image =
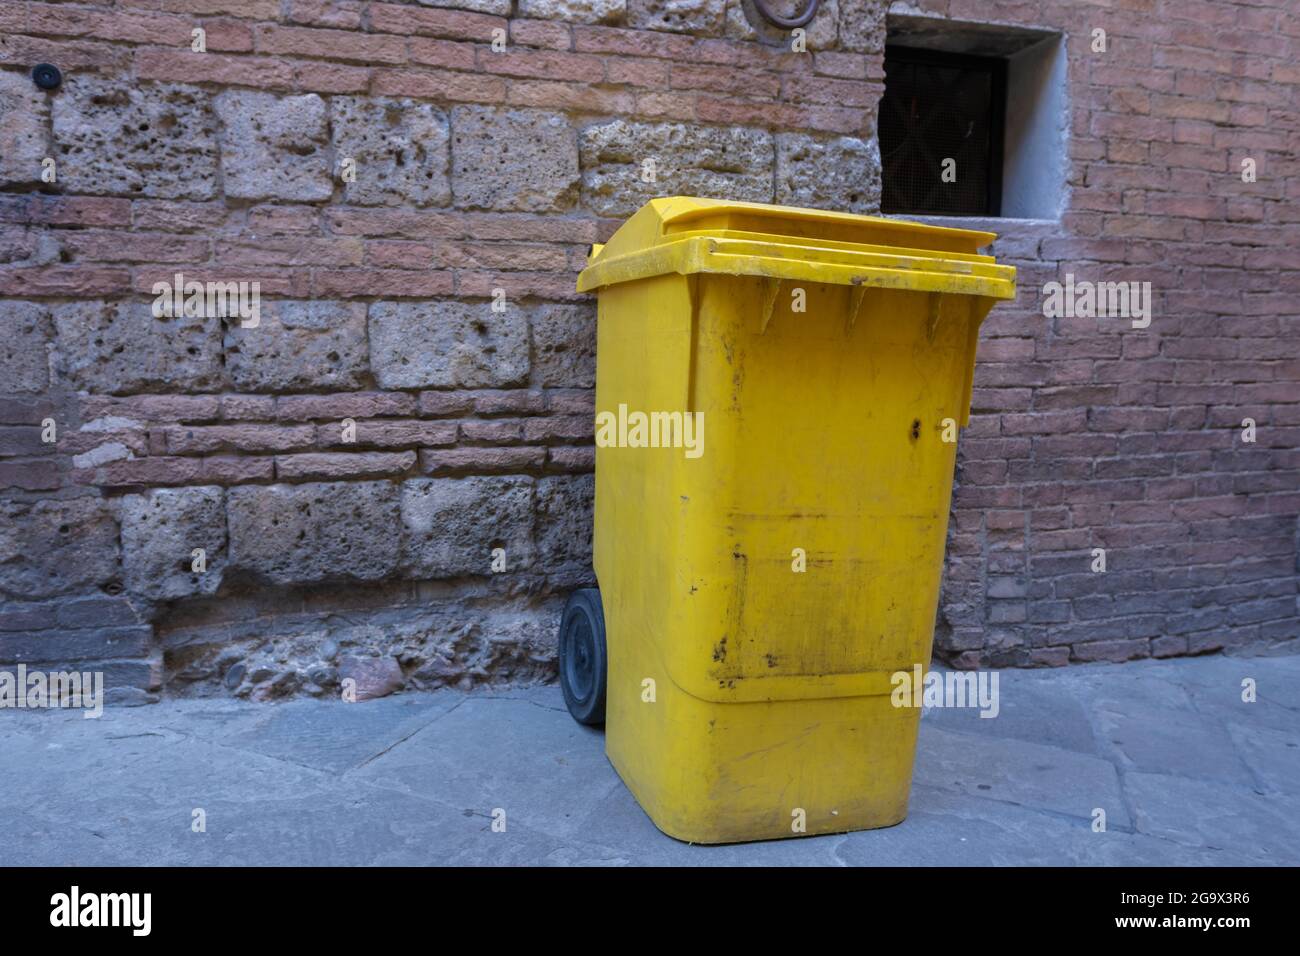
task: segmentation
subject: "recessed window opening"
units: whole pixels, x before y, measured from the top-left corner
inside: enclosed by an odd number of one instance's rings
[[[882,213],[906,215],[1059,219],[1064,193],[1067,122],[1063,37],[1037,29],[976,24],[903,15],[890,17],[885,59],[885,90],[878,115],[882,173]]]

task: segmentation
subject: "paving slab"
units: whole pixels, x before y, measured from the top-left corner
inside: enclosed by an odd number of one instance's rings
[[[1184,844],[1228,851],[1265,863],[1295,866],[1300,859],[1300,799],[1286,794],[1262,794],[1216,782],[1145,773],[1127,773],[1124,780],[1125,791],[1133,806],[1139,832]]]
[[[564,708],[557,687],[550,702],[527,696],[473,695],[403,743],[352,773],[357,778],[477,812],[504,811],[506,818],[533,830],[561,837],[575,836],[590,807],[622,783],[604,755],[603,733],[575,723]]]
[[[954,733],[922,727],[913,779],[916,784],[959,794],[975,800],[995,801],[1089,821],[1097,807],[1104,810],[1110,829],[1131,829],[1132,823],[1121,793],[1116,767],[1108,761],[1069,750],[1007,738],[1001,739]]]
[[[1094,755],[1099,753],[1093,727],[1083,703],[1072,694],[1062,694],[1061,679],[1048,671],[1004,670],[999,672],[999,705],[996,717],[981,717],[978,708],[929,708],[923,714],[923,727],[933,726],[943,730],[1012,738]]]
[[[512,866],[1281,865],[1300,865],[1300,658],[1203,658],[1003,673],[999,717],[979,718],[974,710],[931,710],[922,720],[909,818],[882,830],[717,847],[687,845],[659,833],[605,759],[603,733],[572,722],[555,685],[406,694],[356,704],[308,699],[266,705],[226,699],[173,700],[149,707],[109,707],[97,721],[73,711],[0,711],[0,834],[0,865],[437,865]],[[1258,700],[1241,701],[1241,678],[1256,680]],[[1095,807],[1106,809],[1106,832],[1093,832]],[[195,832],[195,810],[202,810],[204,827]]]

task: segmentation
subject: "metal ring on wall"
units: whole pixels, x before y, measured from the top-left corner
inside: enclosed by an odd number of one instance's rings
[[[788,17],[781,16],[770,9],[764,0],[750,0],[760,15],[770,23],[783,29],[793,29],[805,26],[813,19],[820,5],[820,0],[809,0],[806,9],[801,13]]]

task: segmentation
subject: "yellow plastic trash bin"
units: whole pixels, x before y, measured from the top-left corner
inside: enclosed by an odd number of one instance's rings
[[[891,703],[892,675],[929,667],[959,426],[967,422],[978,328],[994,302],[1014,296],[1014,270],[976,252],[995,238],[989,233],[798,208],[676,197],[650,201],[590,256],[577,288],[598,293],[594,562],[598,587],[573,595],[560,626],[560,671],[566,703],[579,721],[605,724],[607,756],[658,828],[684,841],[715,844],[889,826],[905,818],[920,710]]]

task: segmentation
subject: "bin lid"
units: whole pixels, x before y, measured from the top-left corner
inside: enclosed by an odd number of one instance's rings
[[[1005,299],[1015,296],[1015,269],[976,251],[996,239],[995,233],[945,227],[878,217],[765,204],[685,197],[652,199],[624,223],[605,245],[593,245],[587,266],[578,277],[579,292],[670,273],[740,275],[918,291],[959,293]]]

